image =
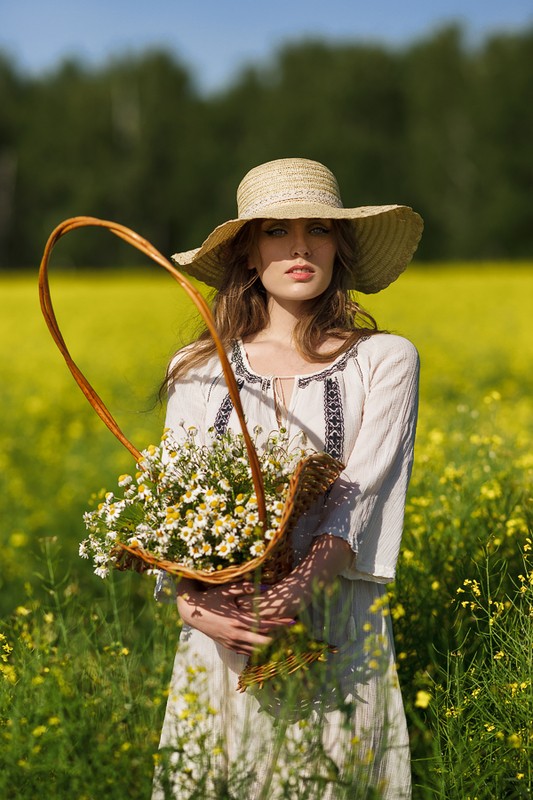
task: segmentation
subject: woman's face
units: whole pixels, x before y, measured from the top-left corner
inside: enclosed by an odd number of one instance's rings
[[[256,270],[267,293],[275,300],[301,302],[316,298],[327,289],[331,281],[336,251],[336,243],[330,220],[317,219],[302,219],[274,220],[262,220],[258,228],[248,263],[249,268]]]

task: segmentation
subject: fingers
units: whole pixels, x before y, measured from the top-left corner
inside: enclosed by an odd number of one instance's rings
[[[246,612],[241,614],[241,623],[247,627],[249,626],[258,631],[263,631],[267,632],[272,629],[293,625],[296,621],[292,618],[264,618],[252,612]]]
[[[258,634],[249,633],[244,635],[237,640],[232,639],[220,641],[223,646],[239,654],[249,656],[253,655],[257,650],[258,648],[267,646],[272,642],[272,638],[270,637]]]
[[[272,643],[272,638],[258,634],[250,634],[246,641],[239,642],[237,652],[250,656],[256,652],[258,648],[267,646]]]

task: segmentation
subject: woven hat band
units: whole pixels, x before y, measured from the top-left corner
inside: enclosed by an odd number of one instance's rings
[[[260,216],[268,216],[268,211],[273,207],[281,206],[295,202],[305,203],[307,206],[311,207],[317,204],[324,205],[334,208],[343,208],[342,204],[339,199],[329,193],[320,191],[303,189],[297,190],[293,190],[289,192],[280,192],[265,196],[259,201],[244,209],[239,206],[238,214],[240,218],[256,218]]]

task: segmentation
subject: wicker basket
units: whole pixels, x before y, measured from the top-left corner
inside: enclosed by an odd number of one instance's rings
[[[45,247],[39,271],[39,293],[42,311],[48,327],[74,378],[92,407],[115,436],[130,452],[138,463],[143,455],[126,437],[100,397],[90,384],[72,358],[60,330],[52,304],[48,279],[48,264],[53,248],[62,236],[78,228],[89,226],[105,228],[142,252],[170,273],[194,302],[214,340],[230,396],[240,423],[250,463],[255,493],[257,498],[259,519],[265,524],[266,514],[263,481],[257,454],[246,425],[237,384],[225,350],[218,336],[210,309],[202,296],[189,280],[149,242],[130,229],[115,222],[89,217],[76,217],[63,221],[51,234]],[[311,455],[300,462],[291,478],[280,525],[261,556],[237,566],[232,565],[216,571],[193,570],[179,563],[159,559],[140,548],[134,548],[121,543],[117,563],[118,569],[133,569],[140,571],[150,568],[160,569],[177,576],[189,577],[208,584],[221,584],[253,576],[260,570],[260,582],[272,584],[282,579],[291,571],[292,565],[289,535],[297,520],[328,488],[340,474],[342,464],[328,455],[322,453]],[[257,679],[253,678],[255,666],[250,664],[251,672],[241,689],[252,683],[260,683],[270,677],[268,670],[261,672]],[[309,654],[310,661],[323,656],[323,648],[310,647]],[[281,671],[278,664],[273,673]]]
[[[188,567],[177,562],[161,560],[139,547],[132,547],[122,543],[118,545],[121,551],[118,555],[117,568],[142,572],[149,568],[161,569],[173,575],[192,578],[208,584],[222,584],[243,579],[253,579],[259,569],[260,583],[272,585],[288,575],[292,569],[292,549],[290,545],[290,533],[299,519],[326,490],[337,477],[342,466],[337,461],[322,453],[311,455],[300,461],[289,482],[287,497],[279,525],[262,555],[254,559],[239,565],[231,565],[215,571],[207,571]]]

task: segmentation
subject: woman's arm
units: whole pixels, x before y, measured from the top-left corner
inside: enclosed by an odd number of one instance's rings
[[[262,622],[275,618],[295,617],[311,602],[314,592],[322,585],[331,583],[343,570],[353,557],[353,553],[348,543],[340,537],[324,534],[314,539],[308,554],[296,568],[284,579],[270,588],[259,597],[252,597],[247,593],[236,597],[234,601],[238,608],[253,614],[258,614]]]
[[[353,448],[347,459],[345,470],[331,488],[323,507],[322,518],[312,535],[334,534],[347,540],[356,554],[342,574],[349,578],[366,578],[385,583],[393,581],[402,535],[405,500],[412,464],[417,415],[419,362],[417,351],[411,343],[401,337],[389,334],[376,334],[363,343],[358,352],[358,363],[365,391],[361,422]]]
[[[199,630],[223,646],[240,654],[251,655],[256,648],[270,643],[272,638],[267,635],[271,630],[293,623],[292,619],[286,615],[277,614],[274,610],[267,619],[262,619],[250,608],[239,608],[237,602],[238,598],[249,596],[254,590],[252,583],[234,583],[202,590],[196,582],[188,579],[182,579],[177,586],[177,606],[182,620],[187,624]]]

